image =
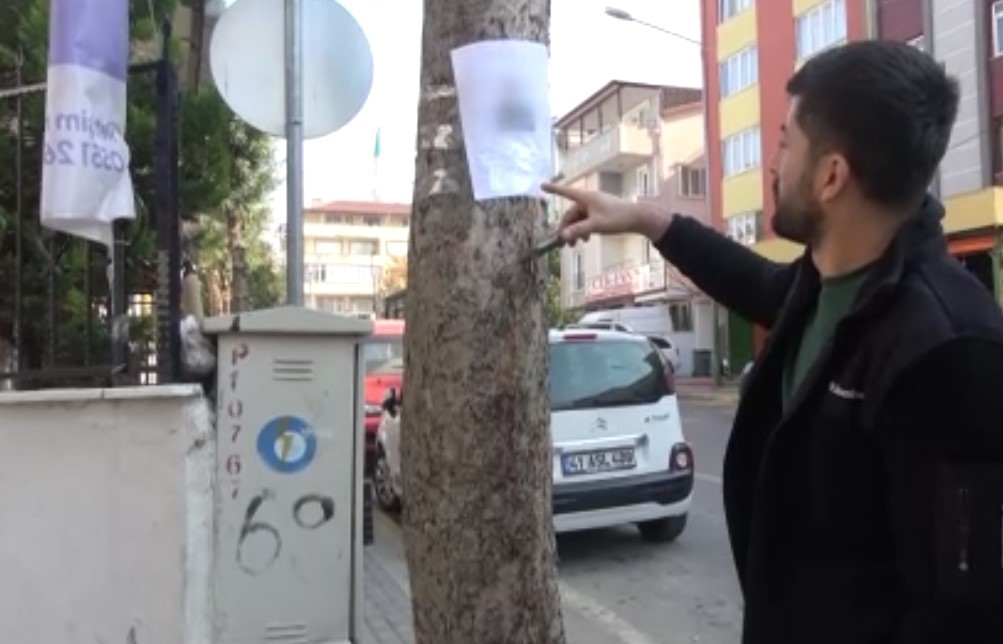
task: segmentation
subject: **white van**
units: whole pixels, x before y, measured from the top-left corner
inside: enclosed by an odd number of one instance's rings
[[[643,537],[653,541],[672,541],[684,530],[692,493],[694,468],[691,449],[684,440],[671,370],[655,346],[642,335],[614,331],[583,329],[550,331],[550,363],[551,432],[553,441],[553,506],[555,531],[561,532],[598,528],[629,523],[637,524]],[[400,417],[395,394],[388,399],[377,438],[377,463],[374,475],[376,501],[385,509],[397,509],[403,497],[400,473]]]
[[[642,335],[655,336],[668,336],[673,332],[672,322],[667,305],[655,304],[657,305],[634,306],[615,309],[598,310],[584,313],[578,321],[580,325],[599,323],[615,323]]]

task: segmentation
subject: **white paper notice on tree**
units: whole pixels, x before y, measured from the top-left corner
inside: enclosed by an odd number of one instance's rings
[[[552,129],[549,105],[549,57],[547,47],[541,43],[521,40],[488,40],[454,49],[451,54],[467,160],[475,200],[522,196],[544,197],[539,185],[552,175]]]

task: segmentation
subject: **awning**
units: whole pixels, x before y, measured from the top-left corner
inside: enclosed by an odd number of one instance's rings
[[[949,252],[953,255],[959,256],[992,251],[996,242],[993,234],[986,235],[949,239]]]

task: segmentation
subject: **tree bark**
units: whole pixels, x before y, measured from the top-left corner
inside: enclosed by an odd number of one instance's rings
[[[417,644],[564,644],[556,574],[551,505],[551,440],[549,430],[548,345],[544,309],[544,270],[541,262],[521,262],[547,216],[543,200],[526,198],[474,202],[467,167],[449,51],[479,40],[510,38],[547,42],[550,0],[425,0],[415,191],[410,244],[402,440],[405,540],[410,576]]]

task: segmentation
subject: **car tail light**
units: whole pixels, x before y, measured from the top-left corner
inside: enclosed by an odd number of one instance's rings
[[[694,468],[694,461],[692,451],[690,447],[687,443],[678,443],[671,449],[669,467],[670,471],[692,471]]]
[[[597,338],[597,334],[593,333],[565,333],[562,338],[566,341],[585,341],[594,340]]]

